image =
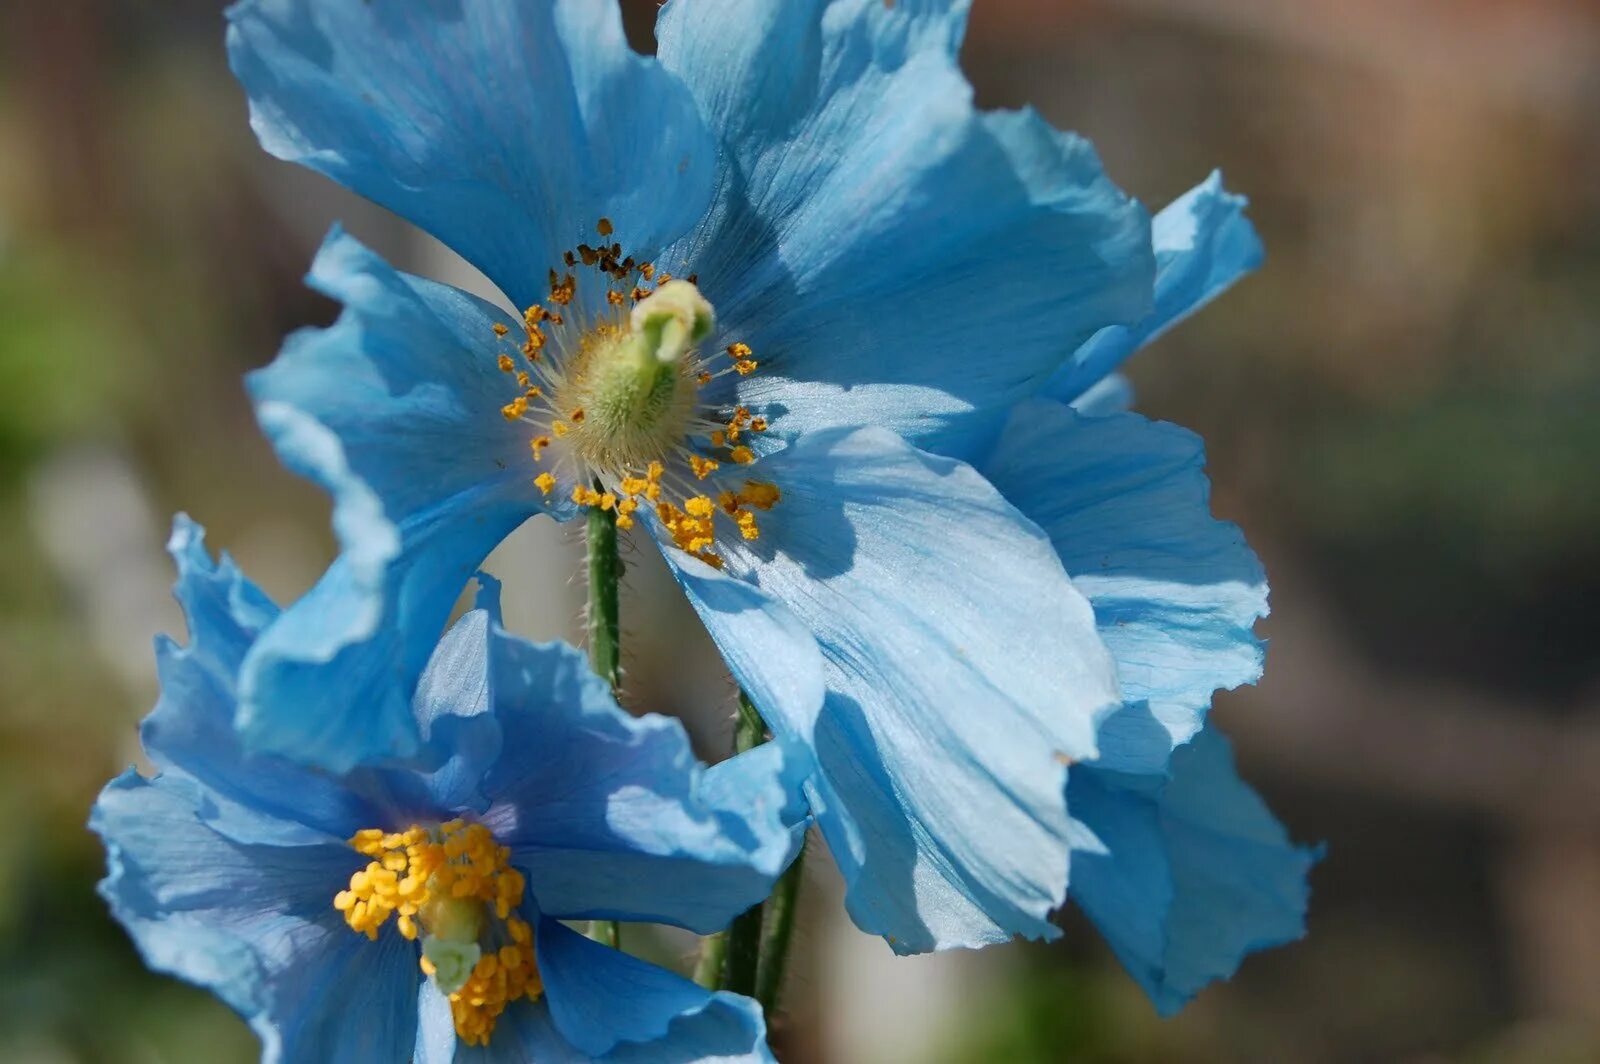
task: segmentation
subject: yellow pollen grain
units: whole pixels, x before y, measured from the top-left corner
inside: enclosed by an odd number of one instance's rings
[[[726,445],[727,441],[727,433],[722,430],[711,432],[710,439],[712,446],[720,448]]]
[[[549,496],[553,490],[556,484],[556,479],[552,474],[547,471],[534,478],[534,483],[541,491],[542,495]]]
[[[504,418],[509,421],[519,420],[527,411],[527,400],[523,397],[518,397],[502,408],[501,412]]]
[[[509,332],[509,328],[504,324],[496,321],[492,326],[494,334],[498,337],[505,337]]]
[[[608,237],[612,235],[614,231],[613,225],[609,218],[601,217],[597,224],[597,232],[604,237]]]
[[[533,438],[530,442],[530,448],[536,460],[542,460],[542,451],[551,445],[552,441],[549,436],[541,435]]]
[[[553,434],[558,438],[563,437],[570,431],[570,427],[565,422],[557,420],[552,422],[551,426]]]
[[[688,455],[688,461],[697,480],[703,480],[719,467],[719,462],[696,455]]]
[[[755,372],[758,367],[758,362],[748,359],[741,359],[733,363],[734,370],[741,376],[747,376]]]
[[[751,420],[749,427],[750,431],[757,433],[762,433],[768,430],[768,422],[766,418],[762,417],[756,417]]]
[[[731,459],[736,463],[741,464],[749,464],[755,461],[755,456],[751,448],[744,446],[739,446],[731,449],[730,454]]]
[[[579,407],[572,410],[569,415],[569,419],[575,424],[581,424],[585,419],[585,412],[583,408]]]
[[[497,361],[498,368],[503,372],[511,373],[515,367],[513,359],[508,354],[499,354]]]
[[[700,386],[704,386],[710,383],[713,378],[711,373],[707,371],[701,371],[696,376],[696,381]]]

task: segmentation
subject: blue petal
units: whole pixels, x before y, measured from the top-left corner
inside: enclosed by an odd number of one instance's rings
[[[212,828],[239,842],[290,844],[346,839],[355,829],[378,822],[372,806],[338,781],[277,757],[252,755],[243,749],[234,726],[237,670],[256,634],[275,619],[278,609],[225,555],[214,563],[204,547],[204,530],[186,517],[178,517],[168,546],[179,571],[175,592],[191,630],[189,645],[181,647],[163,636],[156,644],[161,693],[157,706],[141,725],[142,743],[156,765],[170,776],[186,776],[206,786],[207,799],[199,813]]]
[[[364,759],[415,753],[419,739],[409,697],[461,589],[489,549],[542,505],[524,432],[501,416],[500,408],[510,397],[494,359],[492,325],[510,320],[465,293],[398,273],[352,239],[335,231],[317,257],[310,284],[347,305],[334,326],[293,335],[273,365],[250,376],[260,422],[288,466],[320,482],[333,496],[341,554],[319,583],[263,633],[243,665],[239,726],[252,746],[342,772]]]
[[[347,928],[331,901],[364,859],[342,844],[299,846],[242,845],[215,832],[195,814],[206,797],[190,780],[162,778],[147,782],[131,771],[108,785],[92,813],[91,827],[106,840],[109,874],[99,888],[151,967],[207,987],[242,1014],[263,1041],[263,1061],[352,1060],[405,1060],[412,1049],[418,972],[415,946],[393,933],[372,944]]]
[[[542,919],[537,929],[536,948],[549,1016],[560,1035],[577,1050],[590,1056],[635,1061],[772,1060],[765,1044],[765,1022],[755,1001],[725,992],[713,993],[667,970],[589,940],[551,919]],[[634,1052],[609,1056],[629,1043]],[[544,1059],[533,1054],[522,1059]]]
[[[1162,210],[1153,220],[1152,233],[1157,266],[1154,311],[1134,326],[1108,326],[1083,345],[1050,382],[1044,393],[1068,403],[1077,398],[1138,350],[1221,294],[1241,277],[1259,267],[1265,255],[1259,238],[1243,212],[1248,200],[1223,189],[1220,172],[1213,172],[1206,180]]]
[[[1134,392],[1131,382],[1122,374],[1112,374],[1102,378],[1069,403],[1075,411],[1086,416],[1104,416],[1128,411],[1134,403]]]
[[[803,747],[779,747],[706,781],[679,721],[657,716],[631,717],[618,707],[609,690],[576,651],[562,644],[534,645],[498,631],[493,635],[493,692],[504,752],[482,787],[494,804],[481,819],[512,852],[541,911],[560,918],[607,918],[676,924],[705,934],[723,928],[732,917],[765,897],[792,854],[792,813],[811,760]]]
[[[686,90],[654,62],[629,50],[613,0],[518,0],[489,4],[426,0],[405,3],[319,3],[312,0],[248,0],[229,9],[229,62],[250,98],[252,124],[266,151],[322,172],[433,233],[490,277],[520,307],[546,298],[546,274],[564,250],[594,237],[596,220],[609,217],[631,253],[646,255],[681,234],[699,217],[710,196],[715,148]]]
[[[755,585],[720,571],[662,543],[662,554],[715,643],[734,677],[774,731],[811,743],[824,698],[823,657],[816,642],[802,622],[779,600]]]
[[[1171,779],[1129,776],[1079,765],[1071,770],[1068,803],[1089,834],[1073,855],[1071,897],[1097,925],[1117,955],[1164,1015],[1173,1014],[1210,981],[1231,977],[1247,954],[1302,938],[1309,896],[1308,873],[1320,853],[1292,846],[1284,830],[1253,791],[1237,777],[1228,742],[1211,727],[1173,754]]]
[[[676,0],[664,8],[657,23],[661,62],[686,81],[722,144],[722,176],[711,211],[695,233],[661,256],[678,273],[693,273],[718,312],[722,343],[739,340],[753,346],[762,371],[736,382],[738,402],[768,417],[778,437],[833,426],[884,425],[920,446],[952,454],[1008,405],[1037,390],[1073,351],[1104,325],[1137,321],[1149,310],[1153,265],[1147,216],[1108,180],[1088,142],[1053,130],[1033,112],[981,114],[957,62],[967,4],[943,2],[885,4],[881,0]]]
[[[494,628],[498,623],[498,611],[478,608],[463,615],[442,638],[419,681],[413,700],[413,712],[426,747],[424,753],[411,765],[422,777],[406,782],[421,783],[422,803],[434,809],[482,811],[490,804],[483,790],[484,778],[502,752],[502,732],[494,713],[491,654]],[[385,771],[391,778],[402,773]]]
[[[1007,498],[1048,534],[1077,589],[1091,601],[1103,640],[1115,658],[1127,709],[1106,720],[1100,734],[1099,767],[1132,772],[1162,772],[1172,748],[1199,731],[1215,690],[1254,682],[1261,673],[1262,645],[1252,632],[1253,621],[1267,613],[1267,582],[1261,566],[1237,527],[1210,516],[1202,441],[1183,429],[1130,414],[1086,418],[1055,401],[1040,399],[1019,406],[982,471]]]
[[[1090,608],[1069,582],[1046,538],[967,466],[921,453],[882,429],[810,433],[756,467],[783,490],[783,501],[763,518],[761,539],[750,545],[722,546],[728,574],[750,580],[804,623],[823,653],[828,695],[814,738],[820,770],[812,805],[848,884],[847,906],[861,928],[889,936],[899,952],[985,944],[1019,933],[1042,938],[1055,933],[1046,916],[1065,896],[1067,857],[1064,763],[1094,756],[1095,717],[1119,701],[1111,661],[1095,632]],[[768,655],[782,663],[793,650],[764,647],[745,664],[758,673]]]

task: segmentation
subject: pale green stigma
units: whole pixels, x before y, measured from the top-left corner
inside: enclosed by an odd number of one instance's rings
[[[651,353],[656,361],[662,364],[676,363],[711,332],[714,326],[714,310],[695,285],[685,280],[673,280],[664,284],[634,307],[630,316],[631,338],[643,351]]]
[[[441,993],[447,995],[453,994],[464,986],[470,977],[481,956],[481,949],[476,941],[464,942],[424,934],[422,938],[422,956],[427,963],[424,969],[431,968],[430,975]]]

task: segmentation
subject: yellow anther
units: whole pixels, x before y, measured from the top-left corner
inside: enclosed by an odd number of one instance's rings
[[[768,422],[766,418],[762,417],[754,417],[750,423],[749,428],[753,433],[762,433],[768,430]]]
[[[613,225],[609,218],[601,217],[597,224],[597,230],[600,235],[604,237],[608,237],[612,235],[614,231]]]
[[[700,371],[696,376],[696,381],[701,387],[709,384],[713,378],[711,373],[707,371]]]
[[[505,337],[509,332],[509,328],[504,324],[500,322],[495,322],[492,327],[494,334],[498,337]]]
[[[639,270],[643,278],[647,281],[652,281],[655,273],[655,268],[653,264],[647,262],[640,265]]]
[[[607,290],[607,300],[611,305],[621,307],[625,301],[625,296],[621,292],[614,290]]]
[[[730,454],[731,459],[736,463],[741,464],[749,464],[755,461],[755,456],[751,448],[744,446],[739,446],[731,449]]]
[[[534,483],[541,490],[542,494],[546,496],[550,495],[556,484],[556,479],[550,472],[544,472],[534,478]]]
[[[581,424],[585,419],[585,413],[584,408],[580,407],[572,410],[569,415],[570,420],[575,424]]]
[[[570,430],[570,426],[560,420],[552,422],[551,427],[554,436],[558,438],[566,436]]]
[[[506,354],[499,354],[497,361],[498,368],[503,372],[511,372],[515,369],[515,364],[512,358]]]
[[[550,300],[554,303],[561,306],[569,305],[574,297],[576,285],[576,278],[570,271],[563,276],[558,275],[552,268],[549,272]]]
[[[509,421],[514,421],[519,419],[526,413],[528,404],[526,398],[518,397],[508,404],[501,408],[501,412],[504,418]]]
[[[727,441],[727,433],[720,430],[712,432],[710,436],[710,441],[713,447],[724,447]]]
[[[696,478],[702,480],[719,467],[719,462],[692,454],[688,456],[688,461]]]
[[[744,489],[740,494],[740,498],[743,503],[764,510],[769,510],[781,500],[781,493],[778,487],[774,484],[767,482],[746,481]]]
[[[530,442],[530,448],[534,456],[535,460],[542,460],[542,453],[544,449],[551,445],[552,441],[550,437],[542,435],[533,438]]]
[[[756,524],[756,519],[754,514],[748,511],[740,511],[735,518],[742,536],[746,540],[757,540],[760,534]]]
[[[734,370],[741,376],[747,376],[757,370],[759,364],[755,361],[750,359],[742,359],[733,363]]]

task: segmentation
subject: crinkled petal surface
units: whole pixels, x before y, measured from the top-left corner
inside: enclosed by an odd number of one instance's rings
[[[1162,773],[1172,748],[1200,730],[1214,691],[1256,681],[1261,672],[1262,646],[1251,627],[1267,611],[1267,582],[1261,566],[1237,527],[1210,516],[1202,441],[1183,429],[1128,413],[1088,418],[1053,400],[1037,399],[1018,406],[981,470],[1006,498],[1048,534],[1076,588],[1092,603],[1102,639],[1115,657],[1126,708],[1108,719],[1100,730],[1098,767],[1129,772]]]
[[[459,593],[488,551],[527,517],[543,508],[525,435],[499,413],[510,394],[493,356],[493,325],[510,321],[487,304],[454,289],[399,273],[351,238],[335,231],[319,254],[309,279],[312,286],[346,304],[335,325],[292,335],[274,364],[251,375],[249,383],[261,424],[287,466],[321,483],[333,496],[341,554],[318,584],[264,631],[242,666],[239,726],[253,748],[286,754],[337,772],[364,759],[414,754],[419,738],[408,699]]]
[[[1085,832],[1073,853],[1071,896],[1099,928],[1119,958],[1165,1016],[1174,1013],[1208,983],[1230,977],[1249,953],[1302,938],[1309,897],[1308,873],[1319,853],[1295,846],[1258,796],[1237,777],[1228,742],[1210,726],[1173,754],[1170,779],[1124,775],[1079,765],[1071,770],[1068,803]]]
[[[754,468],[782,487],[784,501],[764,518],[758,542],[723,549],[727,576],[748,580],[798,618],[822,653],[828,695],[813,738],[820,767],[812,806],[848,883],[847,904],[859,927],[888,937],[901,952],[979,945],[1016,935],[1050,936],[1047,914],[1064,896],[1067,868],[1065,762],[1093,757],[1096,716],[1120,702],[1109,657],[1096,634],[1088,604],[1073,588],[1045,537],[967,466],[920,452],[885,430],[810,433]],[[733,659],[736,677],[748,690],[760,687],[766,653]],[[693,596],[715,637],[738,639],[738,629],[702,597]],[[686,579],[701,579],[705,566],[674,551],[666,553]],[[769,652],[784,669],[789,651]],[[781,731],[788,721],[776,714],[768,722]]]
[[[1259,267],[1265,256],[1260,239],[1243,212],[1248,200],[1223,189],[1220,171],[1213,174],[1157,214],[1151,228],[1157,266],[1154,310],[1135,326],[1109,325],[1084,344],[1051,380],[1044,393],[1068,403],[1077,399],[1139,349],[1220,295],[1241,277]]]
[[[635,1061],[772,1060],[765,1043],[765,1022],[755,1001],[726,992],[713,993],[667,970],[589,940],[551,919],[542,919],[537,932],[538,963],[545,988],[544,1000],[554,1029],[572,1047],[590,1056]],[[535,1009],[524,1009],[525,1017],[537,1024]]]
[[[168,776],[186,776],[207,788],[207,798],[195,812],[214,829],[238,842],[286,845],[342,840],[359,827],[377,822],[373,805],[341,782],[288,760],[246,751],[234,727],[237,672],[255,636],[275,619],[279,610],[225,555],[214,563],[204,547],[204,530],[186,517],[178,517],[168,547],[179,571],[174,593],[185,613],[191,637],[186,647],[162,636],[156,647],[161,696],[153,712],[141,723],[141,739],[152,760]]]
[[[428,230],[488,275],[520,308],[545,297],[547,269],[558,265],[561,251],[593,236],[597,219],[608,217],[632,253],[649,253],[692,226],[709,200],[716,149],[687,91],[652,59],[636,55],[626,45],[616,4],[610,0],[506,0],[494,3],[418,0],[401,3],[327,3],[316,0],[248,0],[229,9],[229,59],[250,100],[251,122],[266,151],[315,169]]]
[[[372,943],[350,931],[330,902],[363,860],[343,843],[287,846],[245,845],[222,836],[196,814],[205,798],[190,779],[163,777],[149,782],[130,771],[107,786],[93,810],[91,826],[107,843],[109,874],[99,888],[151,967],[209,988],[247,1019],[263,1042],[263,1060],[270,1064],[316,1060],[401,1061],[412,1048],[418,979],[415,946],[392,934]]]
[[[604,1019],[617,1005],[605,997],[612,992],[637,996],[641,983],[658,991],[647,999],[644,1010],[629,1009],[636,1029],[653,1030],[664,1024],[664,1033],[646,1042],[621,1042],[599,1057],[576,1048],[556,1027],[548,999],[514,1002],[500,1017],[489,1046],[468,1046],[457,1042],[446,999],[428,982],[423,985],[419,999],[420,1019],[415,1064],[589,1064],[597,1060],[612,1064],[702,1064],[768,1061],[773,1059],[764,1042],[764,1018],[753,1002],[730,994],[685,994],[658,969],[638,974],[630,957],[619,971],[603,956],[600,981],[582,972],[576,986],[563,986],[561,996],[568,1021],[593,1038],[591,1009]],[[555,947],[564,962],[584,963],[588,949],[606,948],[568,940]],[[680,1013],[669,1011],[686,1001],[690,1008]],[[601,1034],[595,1044],[602,1044],[609,1036]]]
[[[657,22],[661,63],[687,83],[721,144],[720,177],[712,210],[694,233],[661,256],[678,274],[693,272],[718,313],[722,342],[751,344],[762,372],[736,382],[738,402],[768,416],[778,437],[833,426],[884,425],[926,449],[952,454],[1014,401],[1037,390],[1074,349],[1106,324],[1136,322],[1149,310],[1153,261],[1145,212],[1109,182],[1087,141],[1053,130],[1034,113],[979,113],[957,61],[968,3],[945,0],[672,0]]]
[[[800,788],[813,765],[805,745],[788,741],[706,774],[694,757],[680,721],[658,716],[635,718],[622,711],[580,654],[564,644],[534,645],[498,631],[494,636],[492,688],[496,717],[502,730],[502,752],[482,786],[493,805],[480,818],[512,852],[541,911],[562,919],[599,918],[668,923],[707,933],[721,929],[734,916],[764,898],[793,853],[792,825],[800,818]]]

